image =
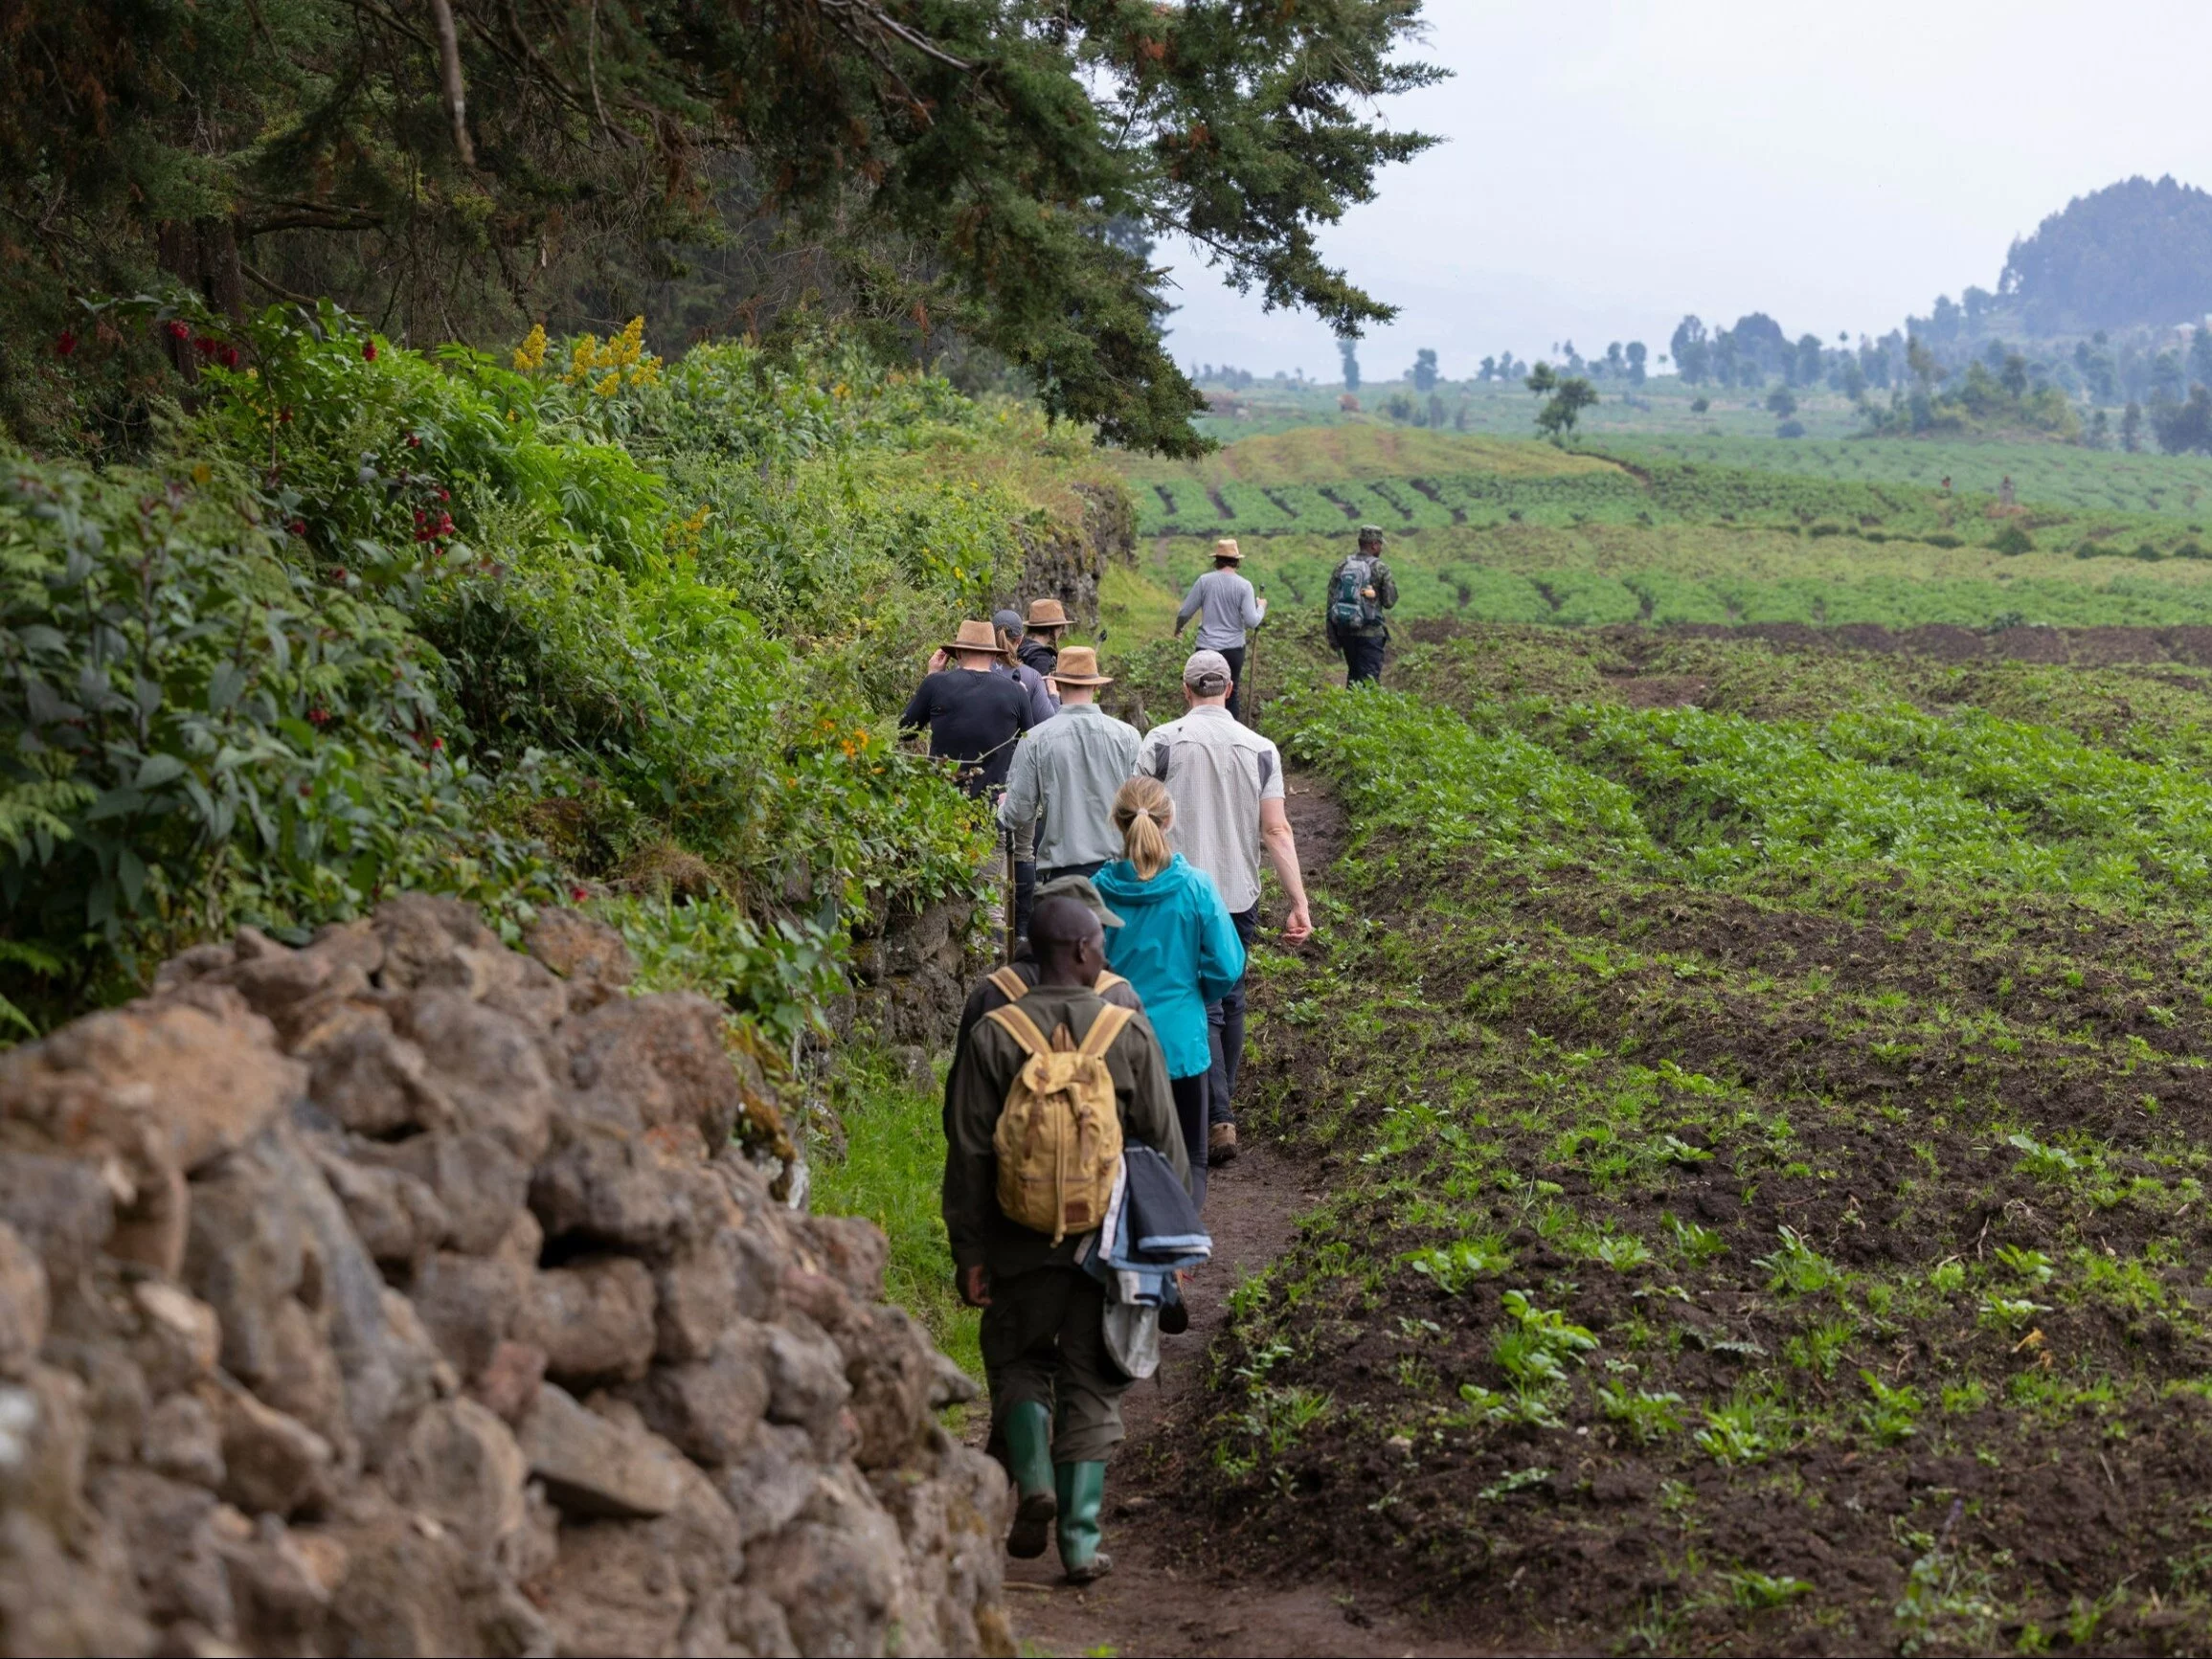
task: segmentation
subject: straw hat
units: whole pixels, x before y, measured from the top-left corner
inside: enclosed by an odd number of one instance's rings
[[[1212,556],[1217,559],[1225,558],[1232,561],[1241,562],[1243,556],[1236,538],[1219,538],[1214,545]]]
[[[956,639],[944,645],[943,649],[949,653],[972,652],[1004,655],[993,623],[986,620],[965,619],[960,622]]]
[[[1098,674],[1096,651],[1093,647],[1072,646],[1060,650],[1054,671],[1046,678],[1056,684],[1095,686],[1114,683],[1112,678]]]
[[[1031,601],[1026,624],[1030,629],[1042,627],[1065,627],[1071,624],[1061,601],[1053,598],[1040,598]]]

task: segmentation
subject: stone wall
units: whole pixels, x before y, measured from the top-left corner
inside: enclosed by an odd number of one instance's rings
[[[1011,1653],[1000,1584],[1006,1486],[996,1466],[945,1435],[935,1410],[974,1387],[882,1293],[883,1239],[870,1224],[790,1213],[732,1138],[779,1132],[765,1081],[725,1049],[717,1009],[687,995],[626,996],[629,963],[619,936],[575,913],[549,914],[525,955],[506,950],[463,906],[407,896],[295,952],[250,931],[170,963],[153,995],[0,1057],[0,1649],[10,1653]]]
[[[1117,485],[1078,485],[1085,506],[1079,534],[1056,530],[1049,535],[1022,531],[1026,566],[1015,590],[1015,605],[1024,611],[1031,600],[1041,597],[1057,597],[1085,628],[1096,625],[1098,583],[1109,560],[1135,558],[1135,513],[1126,490]]]

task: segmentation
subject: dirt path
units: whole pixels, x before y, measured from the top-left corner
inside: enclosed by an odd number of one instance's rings
[[[1056,1556],[1007,1565],[1011,1610],[1025,1651],[1075,1656],[1106,1648],[1126,1655],[1423,1655],[1478,1651],[1392,1618],[1354,1585],[1310,1580],[1289,1586],[1233,1574],[1190,1547],[1188,1527],[1149,1524],[1173,1513],[1176,1459],[1166,1454],[1196,1433],[1208,1407],[1202,1382],[1206,1351],[1226,1325],[1228,1295],[1243,1278],[1271,1263],[1292,1242],[1298,1219],[1319,1199],[1298,1158],[1262,1143],[1213,1175],[1207,1214],[1216,1254],[1191,1286],[1191,1329],[1165,1340],[1161,1373],[1123,1397],[1128,1436],[1112,1468],[1105,1546],[1117,1563],[1113,1575],[1081,1591],[1061,1584]],[[1343,812],[1308,779],[1293,776],[1287,804],[1307,870],[1323,872],[1343,850]]]

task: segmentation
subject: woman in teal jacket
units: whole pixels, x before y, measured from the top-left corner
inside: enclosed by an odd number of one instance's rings
[[[1246,951],[1211,878],[1170,850],[1165,834],[1173,823],[1174,804],[1162,783],[1140,776],[1121,786],[1113,807],[1113,822],[1123,838],[1124,857],[1096,872],[1094,885],[1124,925],[1108,930],[1108,965],[1138,991],[1163,1055],[1192,1171],[1192,1196],[1203,1206],[1207,1183],[1208,1082],[1211,1062],[1206,1009],[1234,987],[1244,973]]]

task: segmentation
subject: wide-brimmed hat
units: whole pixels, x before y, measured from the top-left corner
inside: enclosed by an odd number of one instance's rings
[[[1065,627],[1070,625],[1070,619],[1061,601],[1050,597],[1031,600],[1026,625],[1031,629],[1042,627]]]
[[[1053,879],[1039,886],[1035,890],[1034,899],[1040,901],[1054,897],[1068,897],[1075,900],[1091,909],[1104,928],[1118,928],[1124,925],[1123,919],[1107,908],[1095,884],[1087,877],[1072,875]]]
[[[1244,556],[1235,538],[1220,538],[1214,544],[1212,556],[1217,559],[1227,559],[1240,563]]]
[[[1054,669],[1045,678],[1056,684],[1095,686],[1113,684],[1113,678],[1099,674],[1096,652],[1093,647],[1072,646],[1060,650]]]
[[[944,645],[943,649],[950,653],[971,652],[1003,655],[1002,648],[993,624],[988,620],[963,619],[960,623],[956,638]]]

